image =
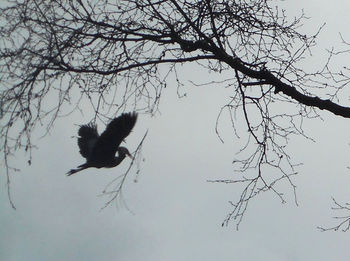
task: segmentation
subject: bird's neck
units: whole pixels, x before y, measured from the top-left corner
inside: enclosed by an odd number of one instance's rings
[[[118,157],[116,157],[115,156],[114,161],[111,165],[111,167],[114,167],[118,165],[124,160],[126,156],[125,154],[120,154],[122,155],[118,155]]]

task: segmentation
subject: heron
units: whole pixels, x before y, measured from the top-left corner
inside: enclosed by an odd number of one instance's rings
[[[127,156],[132,157],[128,149],[120,145],[125,138],[129,135],[135,124],[137,119],[137,114],[134,112],[130,113],[123,113],[118,117],[113,119],[107,126],[104,132],[100,136],[98,133],[96,124],[91,123],[89,124],[80,126],[78,133],[78,145],[80,150],[80,154],[86,159],[87,162],[67,172],[67,176],[69,176],[85,169],[93,167],[96,168],[112,168],[120,164]],[[114,156],[118,151],[118,157]]]

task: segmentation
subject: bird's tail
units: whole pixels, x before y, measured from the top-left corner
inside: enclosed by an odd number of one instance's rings
[[[72,175],[78,172],[87,168],[88,168],[90,167],[86,164],[81,164],[83,165],[78,166],[78,168],[74,169],[72,169],[65,174],[68,176]]]

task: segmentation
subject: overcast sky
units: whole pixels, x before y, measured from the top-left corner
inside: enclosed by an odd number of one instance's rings
[[[342,202],[350,201],[350,169],[349,147],[350,139],[348,132],[349,121],[325,112],[320,112],[324,120],[305,121],[305,130],[315,139],[316,143],[299,138],[291,139],[290,150],[295,161],[305,163],[298,169],[299,175],[295,177],[299,206],[294,205],[290,187],[285,187],[287,203],[282,205],[277,197],[270,193],[263,194],[252,201],[238,232],[233,222],[226,227],[220,227],[230,208],[228,202],[237,200],[240,186],[208,183],[208,179],[230,178],[234,175],[232,164],[235,144],[230,129],[222,125],[222,133],[225,143],[221,143],[215,133],[215,121],[220,109],[227,101],[228,90],[221,90],[211,86],[194,88],[190,83],[181,90],[187,93],[186,98],[178,99],[175,88],[168,87],[163,95],[160,107],[161,114],[153,118],[141,114],[132,134],[128,137],[126,146],[133,151],[145,132],[150,130],[143,151],[145,159],[139,175],[131,174],[124,187],[123,195],[126,206],[120,202],[100,211],[108,198],[98,196],[109,181],[121,174],[128,167],[129,159],[116,168],[103,170],[91,169],[67,178],[65,173],[83,162],[74,139],[78,124],[89,122],[92,116],[86,114],[84,119],[77,113],[68,118],[58,119],[50,135],[37,141],[39,149],[34,151],[32,166],[25,165],[28,157],[20,153],[16,156],[16,164],[22,171],[13,175],[11,188],[17,211],[10,208],[4,184],[0,196],[0,260],[12,261],[69,260],[167,261],[190,260],[210,261],[215,260],[349,260],[350,232],[320,232],[316,226],[334,226],[331,196]],[[347,1],[309,1],[293,0],[294,10],[304,8],[310,19],[305,30],[311,30],[324,22],[328,23],[319,37],[320,48],[329,48],[340,42],[338,31],[350,42],[350,34],[348,29],[350,5]],[[312,68],[318,59],[317,55],[305,63],[306,68]],[[201,79],[202,75],[197,75],[195,66],[191,72],[194,78]],[[348,60],[343,60],[343,66],[349,66]],[[5,182],[1,174],[1,185]]]

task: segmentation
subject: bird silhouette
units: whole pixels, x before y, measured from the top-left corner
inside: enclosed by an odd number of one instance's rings
[[[67,172],[67,177],[80,171],[91,167],[100,168],[111,168],[120,164],[126,156],[132,157],[127,148],[120,146],[121,142],[129,135],[135,124],[137,119],[137,115],[134,111],[133,113],[124,113],[110,122],[103,133],[99,136],[96,125],[91,123],[80,127],[78,133],[78,145],[80,150],[80,154],[86,159],[87,162]],[[118,151],[118,157],[114,156]]]

